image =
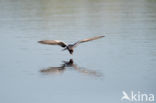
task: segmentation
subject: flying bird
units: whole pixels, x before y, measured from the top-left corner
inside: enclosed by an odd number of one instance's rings
[[[59,40],[47,40],[37,41],[42,44],[54,45],[58,45],[64,48],[63,50],[68,50],[70,54],[73,54],[74,50],[75,47],[81,43],[82,43],[94,40],[99,39],[105,36],[96,36],[94,37],[81,40],[78,41],[72,44],[67,45],[67,44]]]

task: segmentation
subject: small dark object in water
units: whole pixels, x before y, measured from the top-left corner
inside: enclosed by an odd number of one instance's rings
[[[81,40],[76,42],[77,43],[71,44],[68,45],[61,41],[57,40],[46,40],[38,41],[39,43],[51,45],[59,45],[65,49],[62,50],[68,50],[70,54],[73,54],[74,50],[74,49],[78,44],[90,41],[98,39],[103,37],[105,36],[97,36],[90,38]]]

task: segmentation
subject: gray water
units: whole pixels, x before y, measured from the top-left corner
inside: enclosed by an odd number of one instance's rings
[[[129,93],[131,91],[145,93],[151,93],[156,95],[156,14],[156,0],[76,0],[0,0],[0,103],[105,103],[121,103],[122,91]],[[104,35],[105,37],[101,39],[79,45],[75,50],[74,55],[71,56],[67,51],[61,51],[61,47],[57,46],[43,45],[36,42],[38,41],[48,39],[65,41],[67,43],[72,43],[79,40],[90,37],[96,36],[98,35]],[[65,64],[61,61],[68,61],[72,59],[74,63],[62,68]]]

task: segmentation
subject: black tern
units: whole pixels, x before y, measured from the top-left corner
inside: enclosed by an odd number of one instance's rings
[[[63,50],[68,50],[70,54],[73,54],[74,50],[75,47],[81,43],[82,43],[94,40],[99,39],[105,36],[96,36],[94,37],[85,39],[77,41],[76,43],[71,44],[67,45],[67,44],[59,40],[47,40],[37,41],[42,44],[54,45],[58,45],[64,48]]]

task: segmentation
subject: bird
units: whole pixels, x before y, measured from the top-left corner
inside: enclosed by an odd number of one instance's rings
[[[52,45],[58,45],[64,48],[63,51],[66,50],[68,50],[71,55],[73,54],[74,50],[75,46],[76,47],[81,43],[82,43],[94,40],[99,39],[105,37],[103,36],[96,36],[94,37],[93,37],[85,39],[80,40],[72,44],[68,44],[68,46],[65,42],[58,40],[44,40],[38,41],[38,43]]]

